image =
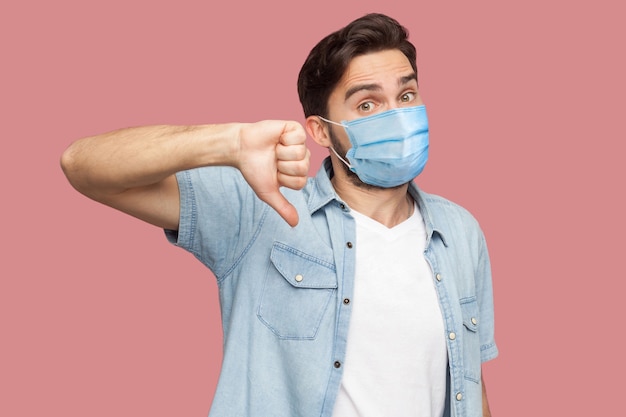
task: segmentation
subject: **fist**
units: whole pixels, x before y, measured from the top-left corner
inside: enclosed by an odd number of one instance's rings
[[[306,146],[306,134],[303,126],[294,121],[263,121],[256,123],[242,125],[239,137],[239,155],[237,167],[259,198],[267,203],[292,226],[298,225],[298,214],[294,206],[286,200],[279,190],[282,186],[294,189],[300,189],[304,187],[307,181],[310,162],[310,153]]]

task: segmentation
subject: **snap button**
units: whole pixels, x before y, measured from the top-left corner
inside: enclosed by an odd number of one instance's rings
[[[477,319],[473,317],[471,319],[471,323],[474,325],[478,324],[477,323]]]
[[[295,279],[297,282],[301,282],[303,280],[303,276],[301,274],[297,274],[295,277]]]
[[[341,363],[339,361],[335,361],[334,363],[334,367],[336,368],[340,368],[341,367]]]
[[[462,392],[461,394],[460,392],[456,394],[456,399],[457,401],[461,401],[463,397]]]
[[[456,338],[456,334],[454,332],[450,332],[449,335],[449,339],[451,340],[455,340]]]
[[[437,273],[436,275],[436,279],[437,281],[441,281],[442,277],[441,274]]]
[[[345,298],[343,301],[344,304],[346,305],[350,304],[350,300],[349,298]]]
[[[347,242],[347,244],[346,244],[348,248],[352,248],[353,246],[352,242]]]
[[[347,209],[346,208],[345,204],[341,203],[340,206],[341,209],[343,210]]]

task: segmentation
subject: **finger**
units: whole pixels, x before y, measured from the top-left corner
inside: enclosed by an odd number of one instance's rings
[[[305,144],[288,145],[278,144],[276,147],[276,156],[278,160],[289,161],[297,161],[307,159],[308,149]]]
[[[280,161],[279,159],[276,163],[278,173],[291,176],[307,176],[309,171],[309,160],[301,161]]]
[[[264,201],[278,213],[291,227],[295,227],[298,223],[299,219],[297,211],[293,205],[289,203],[283,195],[278,191],[270,192],[259,195],[259,198]]]
[[[305,131],[303,127],[300,123],[293,121],[286,121],[284,128],[279,140],[281,144],[289,146],[292,145],[305,144],[306,140],[306,135]]]
[[[287,187],[296,190],[302,189],[306,184],[308,179],[308,175],[288,175],[278,172],[277,177],[280,186]]]

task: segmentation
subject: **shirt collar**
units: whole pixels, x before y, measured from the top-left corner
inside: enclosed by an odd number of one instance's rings
[[[322,163],[315,177],[314,185],[308,200],[308,208],[311,215],[322,207],[334,200],[342,202],[341,198],[337,195],[330,180],[332,176],[333,172],[332,164],[329,157],[326,157]],[[409,184],[409,193],[417,203],[424,222],[427,235],[427,243],[429,243],[434,233],[439,235],[444,245],[447,247],[446,239],[442,231],[434,222],[431,213],[432,208],[428,205],[427,201],[426,194],[419,189],[412,180]]]
[[[326,157],[322,163],[315,177],[314,186],[308,200],[308,208],[311,215],[318,210],[333,200],[341,201],[341,200],[335,191],[330,180],[333,173],[332,165],[329,157]]]
[[[444,235],[442,229],[437,226],[432,215],[432,208],[427,201],[426,194],[417,187],[412,180],[409,184],[409,193],[417,203],[424,222],[427,235],[427,247],[435,233],[439,236],[446,247],[448,246]]]

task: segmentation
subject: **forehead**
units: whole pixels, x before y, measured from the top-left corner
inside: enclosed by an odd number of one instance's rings
[[[382,88],[395,86],[401,78],[415,73],[408,59],[401,51],[394,49],[374,52],[358,56],[351,60],[342,77],[333,91],[332,95],[339,95],[343,96],[348,90],[362,84],[379,84]]]

